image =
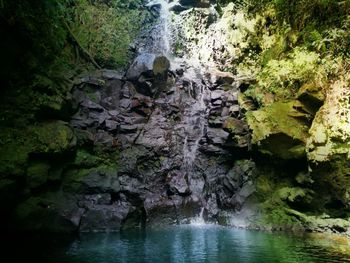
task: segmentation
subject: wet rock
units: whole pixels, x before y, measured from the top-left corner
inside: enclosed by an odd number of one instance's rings
[[[214,106],[221,106],[223,102],[222,101],[221,99],[218,99],[212,102],[213,107]]]
[[[131,124],[129,125],[125,124],[121,124],[119,128],[119,131],[122,133],[135,133],[138,129],[139,126],[135,124]]]
[[[102,169],[92,169],[88,174],[84,176],[83,181],[82,179],[81,191],[88,194],[114,193],[118,193],[120,190],[120,184],[116,172],[110,171],[105,171]]]
[[[208,128],[207,134],[206,135],[208,139],[212,144],[217,145],[224,145],[226,142],[229,136],[229,133],[221,129],[212,128]]]
[[[229,72],[224,72],[216,70],[214,70],[209,72],[210,74],[210,79],[211,83],[216,84],[214,85],[232,84],[235,80],[235,78],[233,74]]]
[[[167,57],[163,56],[159,56],[155,58],[153,62],[153,71],[154,75],[157,75],[166,76],[168,71],[170,67],[170,62]]]
[[[120,93],[120,97],[121,99],[124,98],[130,99],[134,94],[135,93],[135,89],[134,85],[130,82],[126,82],[122,87]]]
[[[123,164],[119,169],[120,174],[137,174],[137,166],[144,160],[149,160],[153,158],[154,152],[150,151],[145,147],[141,145],[137,146],[130,146],[122,151],[120,154],[119,162]],[[127,184],[128,182],[126,179],[125,183]]]
[[[59,194],[46,195],[45,197],[31,197],[20,204],[17,208],[15,214],[15,221],[18,225],[18,230],[34,232],[55,233],[73,233],[78,231],[81,216],[85,210],[80,208],[76,204],[76,200],[71,196]]]
[[[179,223],[179,220],[177,212],[177,207],[181,205],[182,201],[182,197],[176,195],[170,198],[163,196],[155,195],[153,196],[148,196],[144,203],[144,207],[147,215],[147,223],[150,225],[170,225],[174,224]]]
[[[230,109],[228,107],[224,107],[222,110],[221,115],[221,117],[226,117],[230,115]]]
[[[121,100],[120,101],[120,108],[124,110],[128,110],[130,108],[131,104],[131,103],[130,99],[123,99]]]
[[[109,148],[114,148],[115,144],[115,140],[114,137],[107,132],[100,130],[94,135],[94,145],[97,146],[101,146],[108,149]]]
[[[105,123],[105,129],[110,132],[113,133],[115,133],[118,129],[119,125],[118,122],[111,120],[106,120]]]
[[[171,6],[169,10],[175,12],[175,13],[179,13],[189,9],[189,7],[186,7],[179,4],[174,4],[176,5]]]
[[[184,72],[184,69],[182,68],[177,68],[175,71],[178,76],[183,76]]]
[[[168,189],[168,192],[182,196],[186,196],[191,194],[191,193],[184,174],[180,172],[171,172],[173,173],[169,173],[166,180],[168,181],[167,185]]]
[[[230,107],[229,110],[230,115],[234,116],[236,117],[240,115],[241,109],[239,105],[234,105]]]
[[[219,128],[221,128],[223,125],[225,120],[224,119],[224,118],[217,116],[211,116],[208,121],[210,127]]]
[[[103,112],[104,110],[104,108],[100,105],[90,100],[84,100],[81,104],[81,106],[90,110],[96,111],[99,112]]]
[[[149,96],[153,96],[156,91],[156,87],[153,86],[154,77],[149,77],[142,74],[137,80],[135,87],[137,91],[138,92],[144,95]]]
[[[81,217],[81,221],[79,230],[82,232],[94,232],[119,231],[124,215],[121,215],[121,212],[117,210],[117,207],[114,208],[109,206],[96,206],[90,209]]]
[[[102,87],[105,83],[103,79],[99,78],[99,76],[89,75],[81,77],[79,80],[77,80],[75,84],[79,85],[80,84],[87,84],[92,85],[98,87]]]
[[[102,77],[108,80],[115,79],[122,80],[124,75],[124,73],[119,71],[111,70],[104,69],[101,73]]]
[[[215,91],[211,92],[211,101],[213,102],[217,100],[221,99],[225,92],[221,90],[213,90]]]
[[[245,121],[230,117],[226,119],[223,125],[223,129],[224,129],[232,134],[242,135],[247,134],[249,129],[248,126]]]
[[[239,208],[243,206],[244,202],[257,190],[252,182],[248,182],[237,192],[231,200],[231,202],[235,208]]]
[[[227,94],[226,92],[225,96],[226,94],[225,100],[227,105],[230,106],[236,104],[238,104],[238,92],[230,92]]]
[[[149,75],[152,73],[153,67],[153,63],[156,57],[154,54],[147,53],[143,53],[136,57],[134,61],[131,65],[126,74],[126,78],[129,80],[137,80],[143,72],[144,73]]]

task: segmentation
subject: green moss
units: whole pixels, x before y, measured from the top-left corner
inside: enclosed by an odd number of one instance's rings
[[[72,130],[66,123],[59,121],[43,123],[36,126],[30,127],[29,132],[32,133],[33,139],[32,144],[33,142],[33,151],[37,153],[46,153],[55,154],[64,152],[71,149],[75,147],[76,143],[76,139],[74,134]]]
[[[117,166],[100,165],[100,166],[88,169],[77,168],[71,169],[65,172],[63,181],[62,185],[65,192],[74,193],[84,193],[87,191],[95,191],[99,192],[110,191],[119,191],[119,183],[116,178],[117,172]]]
[[[49,164],[42,162],[35,162],[28,167],[27,172],[27,183],[30,188],[36,188],[41,186],[47,182],[50,166]]]
[[[105,162],[104,161],[103,159],[91,154],[88,152],[84,150],[78,150],[75,158],[74,165],[78,166],[79,167],[85,167],[87,168],[97,166],[101,163]]]
[[[43,123],[34,126],[30,126],[23,130],[15,129],[3,129],[0,131],[2,140],[0,146],[0,175],[5,177],[18,176],[23,176],[26,172],[27,164],[29,159],[29,155],[34,154],[42,154],[53,155],[66,153],[73,150],[76,144],[75,136],[72,130],[68,127],[66,123],[59,121]],[[32,172],[34,173],[37,168],[37,166]]]
[[[252,142],[258,146],[260,151],[264,153],[277,156],[284,159],[299,158],[305,155],[305,148],[304,148],[308,134],[308,126],[301,120],[292,116],[297,111],[293,108],[294,102],[276,102],[259,110],[247,113],[247,121],[249,126],[253,132],[252,137]]]
[[[90,173],[91,169],[83,169],[79,168],[81,169],[72,169],[70,170],[65,172],[63,176],[64,176],[62,186],[62,188],[65,192],[78,193],[82,185],[82,183],[85,177]]]
[[[312,199],[312,196],[310,196],[314,193],[311,190],[298,187],[285,187],[278,190],[277,194],[281,200],[287,201],[291,203],[295,202],[296,201],[301,201],[301,199],[302,199],[304,203],[310,203]]]

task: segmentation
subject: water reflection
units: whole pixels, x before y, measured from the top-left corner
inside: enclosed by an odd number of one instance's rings
[[[37,239],[31,242],[26,241],[25,246],[19,247],[18,242],[14,243],[17,251],[13,256],[22,255],[27,261],[40,262],[60,262],[75,263],[82,262],[105,263],[121,263],[175,262],[185,262],[194,263],[198,262],[223,263],[241,262],[248,263],[274,262],[283,263],[316,262],[350,262],[350,255],[342,253],[327,246],[323,243],[319,244],[312,239],[285,235],[242,230],[237,230],[216,226],[192,226],[188,225],[161,229],[153,229],[105,234],[85,234],[70,242],[65,240],[61,242],[50,238],[49,242]]]

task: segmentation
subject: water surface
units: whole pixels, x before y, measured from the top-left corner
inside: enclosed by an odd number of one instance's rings
[[[156,229],[125,231],[118,233],[83,234],[78,238],[71,240],[63,240],[55,238],[39,239],[29,242],[23,247],[18,247],[16,256],[20,256],[32,262],[99,263],[106,262],[116,263],[121,262],[139,263],[144,262],[208,262],[212,263],[219,262],[223,263],[240,262],[256,263],[261,262],[350,262],[350,255],[340,252],[340,250],[308,238],[276,233],[266,233],[254,231],[240,230],[216,226],[178,226]]]

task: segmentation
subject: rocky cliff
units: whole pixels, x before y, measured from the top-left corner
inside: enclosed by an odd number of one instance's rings
[[[124,228],[188,223],[200,214],[208,222],[234,226],[270,229],[325,231],[349,234],[349,182],[347,161],[349,153],[348,79],[346,71],[339,79],[331,76],[328,60],[318,53],[295,46],[294,35],[289,30],[284,37],[277,34],[278,23],[274,9],[264,9],[260,14],[253,10],[249,13],[243,3],[226,4],[209,1],[150,1],[143,6],[155,17],[149,27],[144,29],[131,48],[134,52],[134,58],[124,70],[94,70],[76,75],[66,86],[67,91],[48,103],[28,112],[35,123],[23,125],[5,123],[1,129],[0,172],[1,203],[8,215],[3,224],[20,230],[63,232],[90,231],[117,231]],[[10,119],[15,111],[6,103],[6,119]],[[280,48],[281,39],[286,42]]]

